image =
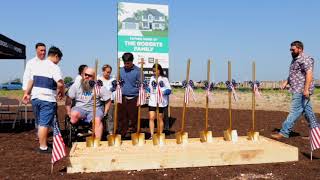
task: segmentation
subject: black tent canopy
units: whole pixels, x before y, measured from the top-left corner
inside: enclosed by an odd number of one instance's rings
[[[0,59],[26,59],[26,46],[15,41],[1,34],[0,35]]]

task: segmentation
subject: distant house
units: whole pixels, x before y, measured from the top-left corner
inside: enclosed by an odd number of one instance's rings
[[[150,9],[148,8],[147,10],[143,11],[141,18],[141,28],[144,30],[164,30],[165,28],[165,15],[157,10],[155,9]]]
[[[149,9],[142,11],[137,15],[139,16],[131,17],[127,18],[122,21],[122,29],[131,29],[151,31],[152,30],[165,30],[166,26],[166,19],[164,14],[155,9]]]

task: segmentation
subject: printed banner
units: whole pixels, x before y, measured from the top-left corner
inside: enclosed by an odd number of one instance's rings
[[[146,4],[136,3],[118,2],[118,56],[120,59],[124,52],[129,52],[133,53],[134,57],[134,64],[140,67],[139,61],[143,58],[145,62],[144,67],[146,68],[144,72],[146,78],[150,77],[153,74],[149,72],[156,60],[156,58],[166,73],[164,74],[168,77],[169,60],[168,31],[168,5]],[[123,66],[123,62],[121,60],[121,66]]]

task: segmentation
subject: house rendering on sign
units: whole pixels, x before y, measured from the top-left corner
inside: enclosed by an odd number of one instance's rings
[[[160,30],[162,31],[166,29],[166,16],[162,13],[155,9],[149,9],[148,7],[148,9],[141,11],[136,12],[134,17],[129,17],[123,20],[122,23],[122,29],[129,29],[144,30],[149,31],[156,30]]]

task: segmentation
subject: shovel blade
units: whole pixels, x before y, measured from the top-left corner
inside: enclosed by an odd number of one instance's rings
[[[134,145],[143,146],[145,143],[145,134],[143,133],[133,133],[132,135],[131,133],[132,144]]]
[[[233,130],[229,129],[225,131],[224,132],[224,140],[227,141],[237,142],[238,139],[237,130]]]
[[[203,142],[212,142],[212,131],[201,131],[200,134],[200,141]]]
[[[248,140],[257,141],[259,140],[259,132],[258,132],[251,131],[247,133],[248,139]]]
[[[91,136],[92,137],[87,137],[86,140],[86,147],[99,147],[100,145],[100,139],[96,138],[94,138]]]
[[[107,138],[108,142],[108,146],[120,146],[121,144],[121,135],[119,134],[115,134],[113,135],[108,135]]]
[[[188,133],[186,132],[177,132],[176,135],[176,143],[179,144],[187,144],[188,142]]]
[[[161,134],[156,133],[155,135],[154,133],[152,140],[153,138],[153,145],[160,145],[161,146],[165,144],[165,134],[163,133],[159,133]]]

